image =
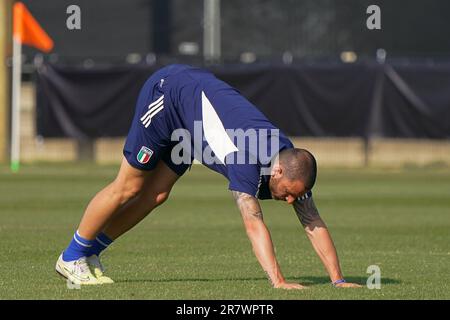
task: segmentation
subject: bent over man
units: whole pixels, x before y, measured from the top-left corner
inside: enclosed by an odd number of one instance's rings
[[[284,201],[292,205],[314,248],[325,267],[333,284],[339,287],[354,287],[359,285],[345,282],[341,271],[336,251],[329,233],[316,208],[311,191],[316,179],[317,167],[315,158],[307,150],[295,148],[286,136],[279,130],[253,105],[236,90],[207,71],[184,65],[171,65],[157,71],[146,81],[139,95],[134,118],[124,147],[122,164],[115,180],[94,196],[86,209],[80,224],[70,243],[57,260],[55,271],[76,284],[101,284],[114,282],[104,272],[99,256],[111,243],[138,223],[154,209],[167,200],[172,187],[190,166],[194,158],[209,168],[225,176],[229,182],[229,188],[241,213],[244,225],[256,256],[274,288],[301,289],[303,285],[286,282],[276,259],[270,234],[264,222],[259,200],[272,199]]]

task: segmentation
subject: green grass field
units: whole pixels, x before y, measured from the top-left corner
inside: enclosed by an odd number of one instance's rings
[[[71,290],[67,289],[65,281],[54,272],[54,265],[58,256],[70,240],[87,203],[97,190],[113,179],[117,168],[113,166],[69,165],[25,165],[19,174],[10,174],[6,166],[0,168],[0,299],[450,299],[450,169],[370,170],[320,170],[315,192],[316,203],[334,238],[346,279],[364,284],[369,276],[366,272],[368,265],[377,265],[381,268],[382,282],[381,290],[331,288],[327,275],[309,243],[292,209],[283,202],[262,201],[265,219],[272,234],[281,268],[287,279],[309,285],[309,290],[295,291],[276,290],[270,287],[252,252],[237,210],[227,189],[226,179],[199,166],[195,166],[175,187],[168,202],[154,212],[138,226],[114,243],[103,256],[108,275],[115,279],[115,284]]]

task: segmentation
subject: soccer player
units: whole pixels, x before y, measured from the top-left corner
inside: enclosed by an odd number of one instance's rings
[[[359,285],[346,282],[342,274],[335,248],[329,233],[315,206],[311,190],[315,184],[317,168],[315,158],[307,150],[295,148],[286,136],[281,132],[253,105],[236,90],[207,71],[184,65],[170,65],[159,70],[146,81],[139,95],[134,118],[124,147],[121,167],[115,180],[98,193],[89,203],[79,226],[70,243],[57,260],[56,271],[73,283],[94,285],[113,282],[104,272],[99,256],[111,243],[138,223],[154,209],[167,200],[172,187],[190,166],[194,158],[213,170],[225,176],[229,181],[229,188],[241,213],[244,225],[257,259],[266,273],[271,284],[274,288],[295,289],[305,288],[300,284],[286,282],[277,262],[270,234],[264,222],[259,200],[264,199],[282,200],[292,205],[314,248],[326,268],[332,284],[338,287],[355,287]]]

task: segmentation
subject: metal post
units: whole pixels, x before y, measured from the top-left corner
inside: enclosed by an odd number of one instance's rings
[[[12,54],[12,0],[7,0],[5,1],[0,1],[0,162],[7,162],[9,157],[7,155],[9,154],[8,149],[10,133],[9,129],[10,127],[10,118],[9,114],[10,104],[10,86],[9,82],[10,74],[9,66],[7,64],[7,60]]]
[[[12,89],[11,128],[11,161],[10,163],[12,172],[16,172],[19,170],[20,162],[20,114],[21,92],[21,75],[22,63],[21,58],[22,50],[22,46],[19,40],[14,38],[13,41],[13,61],[12,84]]]
[[[204,59],[206,63],[215,63],[220,61],[221,55],[221,23],[220,4],[220,0],[204,0],[204,26],[203,43],[203,47]]]
[[[95,141],[92,139],[80,139],[82,140],[77,140],[77,161],[80,162],[91,162],[95,161]]]
[[[369,117],[369,121],[365,135],[364,140],[364,164],[367,168],[370,164],[371,155],[372,151],[372,143],[373,138],[380,137],[382,130],[382,125],[383,125],[381,116],[383,99],[384,82],[385,74],[385,69],[386,51],[383,49],[377,49],[377,60],[378,64],[375,82],[370,114]]]
[[[171,0],[153,0],[151,8],[152,12],[152,24],[151,28],[153,35],[152,34],[153,42],[153,46],[152,50],[157,54],[161,54],[166,55],[170,54],[171,48],[171,39],[172,31],[170,26],[171,24]]]

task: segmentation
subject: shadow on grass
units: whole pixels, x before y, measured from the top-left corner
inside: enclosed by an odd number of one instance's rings
[[[261,277],[249,277],[245,278],[208,278],[210,279],[204,278],[187,278],[171,279],[173,278],[165,279],[121,279],[114,281],[117,283],[129,283],[146,282],[157,283],[180,282],[211,282],[234,281],[260,281],[264,280],[267,281],[267,278]]]
[[[267,278],[263,277],[247,277],[233,278],[180,278],[158,279],[119,279],[115,282],[120,283],[137,283],[141,282],[158,283],[183,282],[208,282],[241,281],[267,281]],[[324,277],[308,276],[303,276],[301,277],[286,277],[286,280],[290,282],[298,282],[305,285],[310,286],[325,284],[330,284],[330,278],[323,276]],[[366,285],[367,277],[349,276],[351,277],[346,277],[347,282],[357,283],[362,285]],[[382,284],[399,284],[402,282],[398,279],[386,278],[382,278],[381,281]]]
[[[330,279],[324,276],[319,277],[313,276],[304,276],[300,277],[289,277],[285,278],[289,281],[299,282],[305,285],[309,285],[330,284]],[[367,277],[351,276],[345,278],[347,282],[355,283],[365,286],[367,281]],[[399,279],[385,278],[381,278],[381,284],[398,284],[403,283]]]

